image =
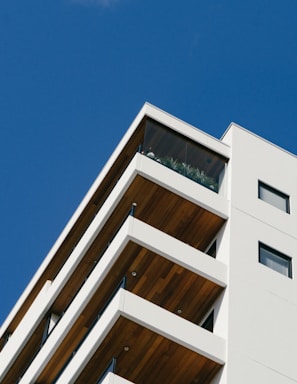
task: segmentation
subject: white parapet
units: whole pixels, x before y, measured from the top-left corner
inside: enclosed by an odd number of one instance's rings
[[[146,156],[137,153],[134,158],[137,162],[136,168],[136,172],[146,178],[180,196],[225,219],[227,219],[229,214],[229,203],[226,197],[211,190],[197,183],[159,163],[150,159]]]
[[[227,284],[227,266],[221,262],[169,235],[135,218],[130,218],[131,223],[129,233],[129,238],[134,242],[166,258],[174,263],[178,264],[187,269],[225,288]]]
[[[47,295],[48,291],[51,286],[51,281],[46,281],[46,282],[37,296],[29,309],[7,343],[2,350],[0,354],[0,383],[8,371],[31,336],[35,328],[40,322],[40,321],[45,315],[47,309],[45,305]]]

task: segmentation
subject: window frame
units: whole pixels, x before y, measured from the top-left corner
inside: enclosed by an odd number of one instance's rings
[[[263,201],[286,213],[290,214],[290,196],[269,185],[265,183],[260,180],[258,180],[258,198]],[[285,209],[283,209],[274,204],[270,201],[265,200],[261,195],[261,190],[263,189],[273,194],[278,197],[283,199],[285,202]]]
[[[292,279],[293,278],[292,267],[292,258],[289,256],[265,244],[261,242],[259,242],[258,251],[258,259],[259,263],[274,271],[283,275],[284,276]],[[266,263],[265,263],[263,259],[263,255],[261,255],[261,250],[267,251],[268,252],[276,256],[276,258],[280,258],[288,263],[287,266],[287,274],[283,273],[280,271],[270,266]]]

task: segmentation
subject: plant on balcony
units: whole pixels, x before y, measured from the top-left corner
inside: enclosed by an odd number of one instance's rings
[[[175,171],[200,184],[217,192],[218,188],[218,184],[214,178],[206,175],[204,171],[200,171],[198,168],[186,163],[178,161],[178,160],[168,156],[165,157],[157,156],[151,151],[146,155],[150,158]]]

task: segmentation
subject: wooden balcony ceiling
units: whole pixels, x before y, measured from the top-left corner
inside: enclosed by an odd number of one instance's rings
[[[83,281],[93,262],[113,236],[119,225],[123,221],[133,202],[137,202],[136,217],[165,232],[197,248],[204,250],[223,223],[223,219],[155,184],[138,175],[118,205],[86,255],[81,264],[76,270],[57,301],[53,308],[59,313],[63,311]],[[173,288],[181,280],[181,285],[189,288],[189,284],[192,280],[188,277],[181,278],[188,273],[180,274],[179,268],[170,266],[168,261],[162,260],[155,255],[151,260],[151,264],[146,273],[153,287],[155,283],[153,277],[158,275],[159,268],[164,271],[171,270],[170,274],[174,277],[161,296],[159,291],[143,293],[139,288],[144,280],[134,279],[139,282],[135,292],[141,296],[147,297],[152,301],[174,312],[182,306],[177,300],[169,305],[171,298],[166,302],[165,297],[170,292],[169,287]],[[129,249],[126,254],[132,253],[135,259],[134,264],[130,269],[135,269],[137,265],[146,264],[150,257],[148,251],[133,250]],[[213,296],[208,294],[213,290],[216,297],[218,287],[208,282],[202,282],[200,277],[197,286],[201,285],[201,292],[204,292],[204,296],[209,296],[210,301],[202,301],[208,305]],[[193,296],[193,290],[189,289],[188,293],[184,293],[183,305],[188,301],[195,303]],[[118,276],[123,276],[129,267],[127,265],[114,272]],[[184,290],[179,291],[181,299]],[[187,313],[183,311],[183,316],[188,317]],[[197,318],[199,318],[199,311],[197,311]],[[132,285],[130,290],[134,291]],[[147,253],[146,257],[142,256]]]
[[[126,289],[188,320],[198,324],[211,308],[214,302],[222,292],[223,288],[204,278],[134,243],[130,242],[123,250],[120,256],[103,282],[99,287],[69,333],[60,345],[57,351],[39,378],[37,382],[50,384],[63,366],[92,324],[117,288],[122,278],[126,275]],[[56,308],[59,304],[59,300],[65,300],[61,296],[55,304]]]
[[[203,251],[225,221],[221,218],[142,177],[137,176],[121,200],[103,229],[99,234],[80,265],[76,270],[54,306],[54,310],[63,311],[83,281],[90,266],[118,229],[119,224],[123,221],[133,202],[137,202],[136,217],[161,230]],[[138,283],[134,287],[129,278],[130,290],[174,312],[181,308],[183,312],[182,316],[192,318],[191,309],[186,303],[192,303],[196,305],[196,311],[199,306],[196,300],[200,301],[199,295],[193,294],[199,291],[204,298],[208,297],[210,299],[201,301],[207,306],[217,296],[219,289],[213,284],[198,277],[190,277],[188,272],[184,271],[156,255],[150,255],[147,250],[135,249],[130,244],[130,249],[126,249],[126,254],[134,255],[127,264],[120,266],[113,272],[117,277],[122,276],[128,271],[128,276],[131,270],[139,268],[139,275],[134,281]],[[175,299],[171,292],[179,292]],[[195,321],[199,318],[200,314],[197,310]],[[176,290],[177,285],[185,288],[181,290]],[[190,288],[192,284],[197,287],[194,291]],[[149,283],[143,284],[146,278]],[[202,313],[205,308],[200,306]],[[165,279],[162,287],[161,280]],[[108,288],[105,295],[109,294]],[[156,289],[150,290],[150,286]],[[143,279],[138,278],[143,275]],[[156,288],[160,285],[160,290]],[[115,283],[116,279],[111,281]]]
[[[126,277],[126,289],[174,313],[180,313],[180,315],[188,320],[198,324],[203,318],[223,290],[222,287],[207,279],[187,269],[182,267],[155,253],[134,243],[130,242],[122,252],[118,259],[90,301],[84,312],[85,326],[88,327],[115,290],[125,275]],[[54,308],[59,308],[69,294],[65,288],[54,304]]]
[[[174,193],[138,175],[129,188],[116,210],[117,211],[124,207],[126,202],[130,204],[137,202],[136,217],[158,229],[196,248],[204,251],[224,223],[224,219],[212,213]]]
[[[64,301],[61,300],[59,304],[56,308],[56,312],[62,312],[70,301],[80,285],[84,280],[91,267],[114,236],[125,219],[133,203],[137,203],[136,213],[135,216],[139,219],[168,234],[198,249],[204,251],[224,223],[223,219],[208,211],[140,176],[137,176],[124,195],[103,228],[100,232],[88,251],[79,266],[74,272],[71,278],[65,287],[63,295]],[[67,294],[68,298],[64,295]]]
[[[95,383],[99,378],[114,355],[117,359],[115,372],[119,375],[137,384],[153,383],[172,384],[204,384],[209,383],[221,366],[211,360],[173,342],[131,321],[121,317],[116,323],[103,342],[96,351],[83,371],[75,382],[76,384]]]

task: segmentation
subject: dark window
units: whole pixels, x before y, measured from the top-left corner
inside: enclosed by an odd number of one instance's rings
[[[292,265],[291,258],[272,248],[265,245],[261,243],[259,243],[259,262],[276,271],[288,277],[292,278]]]
[[[206,254],[214,258],[216,258],[217,247],[216,244],[216,239],[211,245],[207,251]]]
[[[151,119],[147,119],[146,123],[142,153],[153,160],[190,179],[218,193],[223,177],[227,161],[222,155],[218,154],[194,141],[166,127]]]
[[[288,213],[289,213],[290,209],[289,202],[289,196],[275,189],[260,181],[259,180],[258,189],[258,197],[262,200]]]
[[[204,321],[201,325],[201,327],[211,332],[213,332],[214,322],[214,310],[211,311],[211,312]]]

